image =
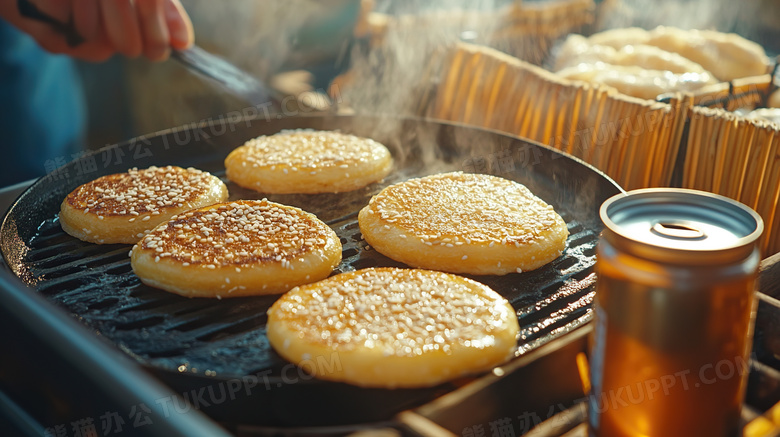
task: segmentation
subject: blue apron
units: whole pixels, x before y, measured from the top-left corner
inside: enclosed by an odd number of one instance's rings
[[[41,49],[31,37],[17,30],[5,21],[0,21],[0,187],[44,175],[76,157],[81,147],[86,119],[84,97],[76,68],[72,59],[62,55],[53,55]]]

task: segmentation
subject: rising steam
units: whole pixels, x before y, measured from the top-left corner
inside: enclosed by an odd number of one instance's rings
[[[345,87],[343,97],[357,113],[401,115],[416,115],[417,105],[428,81],[432,80],[430,68],[435,57],[443,55],[445,50],[460,40],[487,39],[500,24],[502,15],[499,10],[505,2],[494,0],[480,0],[476,1],[458,0],[444,1],[425,2],[424,8],[422,2],[384,2],[377,4],[374,12],[388,15],[389,20],[380,44],[367,50],[364,46],[355,48],[351,54],[352,62],[349,80],[359,83],[360,87]]]

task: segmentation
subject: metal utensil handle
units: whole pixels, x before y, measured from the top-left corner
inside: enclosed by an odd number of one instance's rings
[[[49,24],[54,30],[63,35],[69,47],[76,47],[86,40],[77,32],[72,16],[67,23],[63,23],[43,12],[34,4],[27,0],[17,0],[17,5],[21,16]]]

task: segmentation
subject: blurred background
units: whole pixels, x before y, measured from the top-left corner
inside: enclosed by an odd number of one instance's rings
[[[272,86],[279,96],[294,95],[311,89],[325,94],[334,78],[347,71],[373,77],[359,81],[372,85],[359,91],[366,95],[350,96],[357,111],[405,114],[404,105],[418,98],[409,83],[417,78],[432,49],[457,40],[489,45],[535,64],[541,64],[553,49],[551,45],[573,31],[587,33],[612,27],[637,26],[648,28],[661,24],[738,33],[762,44],[770,55],[780,54],[780,7],[776,0],[747,0],[739,3],[726,0],[666,0],[649,3],[637,0],[597,0],[595,18],[585,23],[546,22],[547,29],[525,29],[517,33],[493,34],[502,28],[501,21],[521,2],[514,0],[441,0],[426,2],[410,0],[235,0],[216,2],[212,0],[181,0],[194,22],[196,43],[208,51],[218,54]],[[77,66],[83,83],[87,112],[87,126],[83,143],[84,150],[92,150],[139,136],[221,115],[248,106],[212,84],[193,75],[175,61],[152,63],[143,58],[129,60],[116,55],[107,62],[96,64],[78,61]],[[525,0],[522,4],[528,11],[545,4],[594,5],[593,1]],[[426,14],[433,18],[421,26],[403,26],[404,18]],[[377,62],[376,51],[383,51],[383,62]],[[447,14],[452,10],[460,11],[457,16]],[[41,162],[41,173],[49,169]],[[392,27],[386,21],[397,18]]]
[[[482,11],[499,10],[514,2],[510,0],[442,1],[421,2],[416,0],[376,1],[346,0],[231,0],[227,2],[215,2],[211,0],[182,0],[194,23],[197,44],[207,50],[219,54],[249,72],[286,91],[313,89],[324,91],[333,78],[347,69],[358,38],[367,36],[361,25],[361,8],[389,15],[405,15],[439,10],[467,8]],[[141,135],[223,114],[246,105],[189,73],[175,62],[152,63],[144,59],[129,60],[118,56],[102,64],[78,63],[84,81],[89,111],[87,146],[93,149]],[[780,10],[774,0],[751,0],[740,2],[721,0],[668,0],[649,3],[637,0],[607,0],[599,3],[600,13],[594,25],[601,29],[634,25],[649,28],[660,24],[735,32],[763,44],[769,53],[780,53]],[[441,29],[414,29],[407,43],[412,46],[442,41]],[[274,83],[274,77],[282,73],[306,71],[305,73],[278,76],[282,83]],[[450,36],[468,39],[470,34]]]
[[[353,30],[360,11],[361,0],[329,0],[323,1],[301,0],[231,0],[223,3],[210,0],[182,0],[193,21],[196,43],[207,51],[218,54],[248,72],[268,82],[279,73],[304,69],[308,74],[291,76],[293,81],[304,82],[304,88],[324,88],[333,77],[348,66],[348,55],[353,39]],[[100,64],[80,62],[79,69],[84,81],[89,111],[87,146],[93,149],[138,136],[212,117],[245,107],[246,103],[234,98],[212,84],[194,76],[173,60],[155,63],[142,58],[130,60],[116,56],[107,62]]]

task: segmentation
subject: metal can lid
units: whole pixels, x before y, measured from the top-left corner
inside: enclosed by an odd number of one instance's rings
[[[757,213],[743,204],[722,196],[697,190],[665,188],[651,188],[631,191],[614,196],[603,203],[600,210],[601,219],[605,226],[604,237],[617,247],[640,257],[667,262],[680,262],[686,264],[714,264],[734,262],[748,257],[755,248],[755,244],[763,231],[763,221]]]

